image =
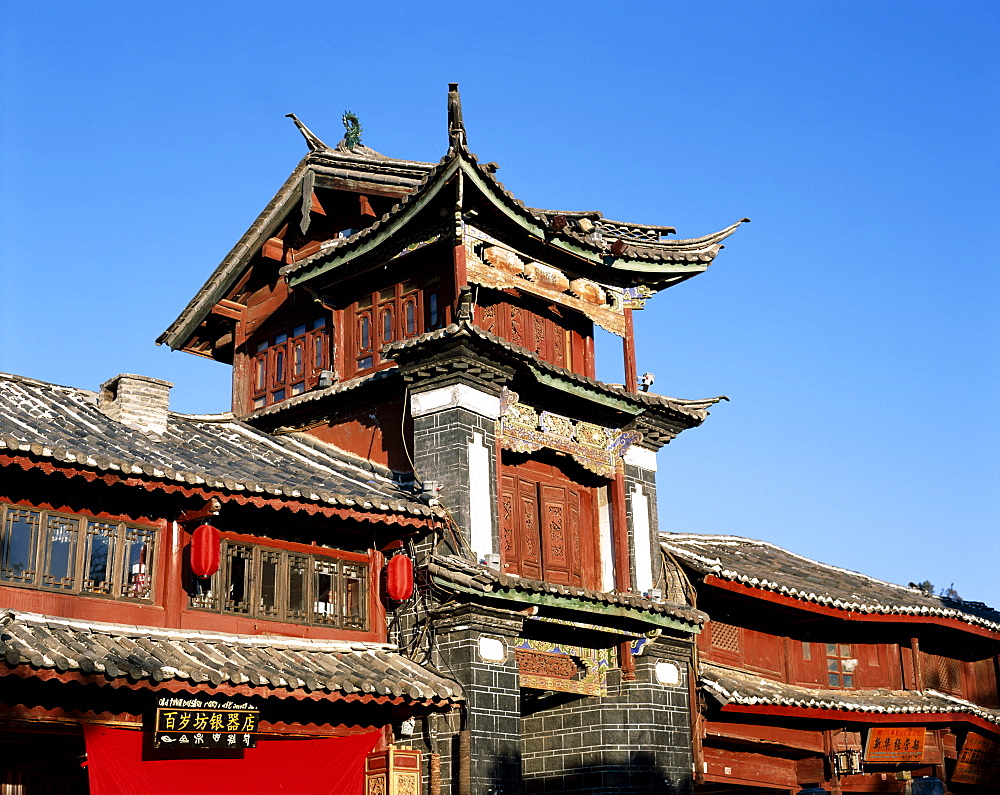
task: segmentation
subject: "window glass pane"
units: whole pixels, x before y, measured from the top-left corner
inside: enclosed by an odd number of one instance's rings
[[[325,327],[326,323],[326,317],[321,317],[314,320],[311,325],[311,329],[314,330]]]
[[[47,522],[46,549],[42,573],[42,584],[49,587],[70,589],[75,587],[76,555],[80,523],[78,519],[49,515]]]
[[[284,332],[276,335],[275,334],[274,343],[276,345],[282,344],[286,342],[288,338],[288,334]]]
[[[342,582],[343,594],[342,611],[343,621],[342,626],[346,628],[361,629],[365,628],[366,578],[366,567],[345,563],[342,566]]]
[[[336,577],[337,565],[335,561],[316,559],[314,563],[315,567],[314,591],[315,595],[313,606],[314,621],[318,623],[338,624],[337,608]]]
[[[153,545],[155,534],[152,529],[125,527],[125,538],[124,556],[125,564],[125,575],[122,587],[122,595],[131,598],[150,598],[152,594],[151,589],[151,578],[153,562]]]
[[[382,311],[382,323],[383,327],[382,332],[382,342],[391,342],[393,339],[393,308],[390,306],[386,306]]]
[[[405,317],[406,335],[414,335],[416,331],[415,305],[415,301],[407,301],[405,305]]]
[[[839,661],[838,659],[828,659],[827,664],[827,670],[833,672],[839,672],[840,668]]]
[[[264,358],[260,358],[255,361],[255,389],[258,391],[263,390],[266,386],[266,361]]]
[[[438,325],[438,298],[436,293],[431,293],[428,297],[428,317],[430,329],[435,329]]]
[[[846,658],[851,658],[851,646],[842,644],[840,646],[840,656]]]
[[[87,532],[88,539],[85,562],[85,574],[84,589],[94,593],[112,593],[112,568],[117,526],[103,522],[89,521]]]
[[[274,379],[275,383],[282,383],[285,378],[284,367],[285,369],[285,351],[282,349],[276,351],[274,357]]]
[[[324,352],[324,337],[321,335],[316,335],[313,340],[313,368],[317,370],[322,369],[325,361]]]
[[[358,300],[357,305],[357,309],[364,309],[372,306],[372,297],[370,294]]]
[[[297,337],[301,336],[305,334],[307,329],[306,324],[302,324],[295,327],[292,331],[292,337]]]
[[[286,396],[285,390],[283,388],[272,393],[272,402],[278,402],[284,400]]]
[[[836,648],[836,644],[826,644],[826,656],[837,656]]]
[[[390,301],[395,298],[395,286],[387,289],[383,290],[379,293],[379,302]]]
[[[361,370],[369,368],[373,366],[373,358],[369,356],[358,361],[358,369]]]
[[[301,556],[289,554],[287,559],[288,571],[288,584],[287,615],[289,619],[304,620],[308,617],[307,604],[308,582],[310,569],[309,564],[309,558]]]
[[[256,353],[260,353],[266,350],[268,346],[268,342],[269,341],[266,340],[256,343],[255,350]]]
[[[266,397],[260,397],[253,400],[253,408],[255,409],[264,407],[266,403]]]
[[[296,343],[293,347],[292,366],[292,376],[299,376],[303,373],[304,363],[303,359],[304,357],[303,344],[301,343]]]
[[[366,314],[361,316],[360,321],[359,340],[360,350],[368,350],[371,346],[370,315]]]
[[[218,582],[220,575],[218,572],[212,578],[200,578],[191,576],[188,590],[191,596],[190,605],[194,608],[217,609],[215,595],[218,591]]]
[[[249,613],[249,579],[251,555],[250,548],[232,545],[226,548],[226,565],[224,609],[232,612],[243,613]]]
[[[278,615],[278,575],[281,557],[280,553],[268,550],[261,550],[260,598],[259,603],[260,614],[274,616]]]
[[[840,679],[839,674],[829,673],[828,676],[828,682],[829,686],[835,688],[840,686]]]
[[[15,582],[32,582],[34,578],[34,562],[41,512],[9,508],[3,537],[2,554],[0,558],[0,579]]]
[[[302,381],[300,383],[292,385],[291,390],[291,394],[294,395],[302,394],[305,390],[305,385]]]
[[[803,642],[802,645],[802,660],[811,660],[811,644]]]
[[[843,682],[843,687],[848,688],[853,687],[853,676],[848,674],[844,674],[842,678]]]

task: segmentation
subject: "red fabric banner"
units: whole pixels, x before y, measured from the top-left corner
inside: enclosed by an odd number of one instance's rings
[[[86,745],[91,795],[261,795],[278,792],[297,793],[301,795],[362,795],[364,784],[364,761],[382,736],[379,731],[337,738],[272,740],[258,738],[257,746],[238,752],[242,758],[235,758],[234,752],[203,752],[208,756],[196,756],[190,752],[185,758],[177,758],[175,753],[152,750],[146,732],[83,723]]]

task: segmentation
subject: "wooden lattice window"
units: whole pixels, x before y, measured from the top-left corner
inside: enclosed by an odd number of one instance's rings
[[[443,318],[437,285],[422,286],[414,281],[407,281],[364,296],[354,303],[348,312],[348,327],[352,340],[354,373],[360,373],[389,364],[382,358],[381,349],[386,344],[413,337],[441,326]]]
[[[838,689],[842,688],[847,689],[854,687],[854,673],[858,661],[854,657],[850,644],[826,643],[827,681],[829,687]]]
[[[193,578],[190,603],[192,608],[246,615],[280,621],[330,626],[355,630],[367,630],[368,565],[366,557],[355,553],[339,553],[338,557],[316,554],[301,554],[277,548],[223,540],[222,545],[222,564],[218,572],[209,579]]]
[[[924,686],[929,689],[936,690],[954,695],[961,695],[962,691],[961,672],[961,664],[958,660],[934,654],[924,654],[923,668],[924,672]]]
[[[0,583],[72,593],[130,599],[150,600],[152,594],[152,570],[156,532],[154,528],[70,514],[0,504]]]
[[[250,361],[250,401],[252,410],[279,402],[315,387],[321,372],[329,367],[328,334],[326,317],[315,317],[308,320],[293,324],[257,337],[252,341],[252,353]]]
[[[716,649],[736,654],[741,653],[740,633],[740,628],[736,626],[716,621],[712,621],[711,626],[711,646]]]

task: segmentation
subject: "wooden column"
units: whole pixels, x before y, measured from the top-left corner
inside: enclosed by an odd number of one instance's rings
[[[627,307],[623,310],[625,322],[625,333],[623,341],[624,365],[625,369],[624,382],[626,390],[633,393],[638,392],[637,370],[634,333],[633,310]]]

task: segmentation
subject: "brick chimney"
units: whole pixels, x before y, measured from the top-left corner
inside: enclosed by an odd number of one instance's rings
[[[144,432],[150,432],[161,435],[166,431],[169,402],[169,393],[174,383],[146,376],[131,374],[119,374],[101,385],[98,403],[98,409],[110,418],[134,429]]]

